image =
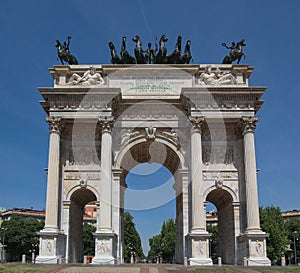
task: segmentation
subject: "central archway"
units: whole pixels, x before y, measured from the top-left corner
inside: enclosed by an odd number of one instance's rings
[[[176,262],[182,263],[185,244],[184,236],[188,233],[187,228],[189,227],[184,228],[183,221],[184,217],[183,214],[186,213],[186,217],[188,217],[188,211],[183,211],[183,200],[182,189],[183,187],[181,171],[185,168],[184,157],[178,147],[166,139],[158,137],[155,140],[139,139],[134,140],[121,149],[116,158],[117,168],[122,170],[120,186],[124,188],[120,192],[120,211],[122,231],[123,231],[123,219],[124,209],[126,209],[124,202],[124,191],[127,185],[125,181],[128,174],[133,168],[141,163],[158,163],[158,166],[162,165],[170,171],[174,178],[175,183],[173,187],[175,190],[176,194],[171,197],[166,195],[162,199],[158,198],[153,198],[153,202],[147,204],[147,207],[141,205],[138,209],[146,209],[158,207],[171,201],[171,198],[176,198],[176,251],[175,258]],[[152,199],[148,197],[151,192],[155,194],[155,190],[160,190],[156,188],[149,190],[147,201]],[[122,245],[124,241],[123,238],[125,233],[121,232],[120,244]],[[144,190],[143,194],[148,194]]]

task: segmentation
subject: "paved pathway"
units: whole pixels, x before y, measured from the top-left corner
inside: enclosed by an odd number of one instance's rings
[[[75,265],[63,269],[56,272],[63,273],[180,273],[184,272],[184,270],[188,269],[192,269],[192,267],[185,267],[181,265],[168,265],[146,264],[132,264],[134,265],[127,264],[129,265],[115,266],[95,266],[91,265],[85,266],[84,265],[80,266]],[[241,267],[236,267],[237,272],[254,273],[260,273],[254,269]],[[224,266],[224,272],[226,270]],[[213,267],[212,269],[218,267]]]

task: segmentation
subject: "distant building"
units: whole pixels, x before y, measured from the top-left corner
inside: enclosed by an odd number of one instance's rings
[[[45,219],[45,211],[43,210],[39,210],[20,208],[12,208],[14,209],[5,210],[1,212],[0,213],[0,226],[3,221],[7,221],[11,219],[13,215],[19,216],[22,217],[31,217],[36,219],[40,221],[44,221]],[[84,222],[94,225],[96,224],[96,206],[92,204],[88,204],[85,208],[85,213],[83,217]]]
[[[294,210],[282,212],[282,217],[283,217],[285,221],[292,219],[299,219],[300,221],[300,210],[298,210],[294,209]]]

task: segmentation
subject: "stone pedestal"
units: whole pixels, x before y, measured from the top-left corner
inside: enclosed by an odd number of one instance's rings
[[[239,254],[238,264],[243,264],[243,260],[245,256],[246,257],[248,262],[248,266],[271,266],[271,263],[266,254],[266,239],[268,236],[266,233],[263,232],[254,234],[250,233],[246,233],[237,237],[238,240]]]
[[[36,257],[36,263],[57,264],[60,256],[64,259],[66,250],[65,251],[66,245],[66,235],[60,232],[56,232],[44,231],[44,230],[38,233],[40,237],[40,247],[39,256]]]
[[[190,233],[187,237],[187,243],[189,247],[190,251],[189,256],[189,265],[206,266],[210,266],[213,264],[212,260],[209,256],[209,239],[211,235],[208,233],[197,234],[195,233]]]
[[[107,231],[97,231],[97,232],[93,234],[95,238],[95,256],[92,260],[92,264],[108,264],[113,265],[117,264],[117,256],[116,258],[117,250],[117,236],[115,233]]]

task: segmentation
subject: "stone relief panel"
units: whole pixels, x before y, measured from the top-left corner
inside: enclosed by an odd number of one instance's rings
[[[264,256],[264,242],[261,240],[257,240],[255,241],[251,241],[250,244],[250,254],[251,256],[255,256],[259,257],[260,256]]]
[[[205,66],[205,71],[201,73],[198,79],[197,84],[200,85],[208,85],[212,86],[227,85],[237,85],[238,81],[236,77],[230,72],[232,71],[221,71],[218,67],[210,65]]]
[[[202,149],[202,157],[203,163],[207,165],[212,164],[221,164],[230,165],[234,163],[234,148],[233,146],[221,147],[203,146]]]
[[[203,174],[203,178],[206,180],[211,180],[215,181],[220,180],[222,181],[227,180],[237,180],[238,178],[238,172],[236,171],[227,171],[217,172],[213,171],[209,172],[210,171],[204,171]]]
[[[54,240],[52,239],[47,239],[42,241],[42,248],[41,253],[46,256],[50,256],[54,255]]]
[[[66,84],[67,85],[91,86],[100,85],[104,85],[105,83],[100,73],[97,72],[95,67],[93,66],[90,67],[90,68],[83,73],[83,75],[80,75],[76,73],[73,73]]]
[[[103,255],[111,255],[112,253],[112,240],[99,240],[98,242],[97,240],[97,245],[96,249],[97,253],[96,256]]]
[[[69,154],[69,158],[70,159],[66,160],[66,165],[100,165],[100,148],[99,146],[96,150],[96,147],[74,147],[70,150]]]
[[[207,242],[203,240],[192,240],[193,257],[206,257],[208,256],[207,249]]]

